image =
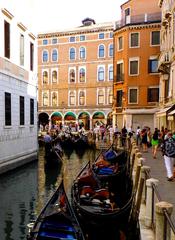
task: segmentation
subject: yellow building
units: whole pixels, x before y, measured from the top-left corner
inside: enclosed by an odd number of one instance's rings
[[[162,14],[161,31],[161,52],[159,58],[159,63],[158,67],[161,74],[160,77],[160,108],[157,114],[157,118],[158,126],[160,127],[164,126],[171,130],[175,130],[175,30],[174,32],[175,26],[175,20],[174,16],[175,12],[175,1],[171,1],[159,0],[159,6],[161,10]]]
[[[38,98],[39,124],[57,124],[74,123],[79,124],[80,122],[84,123],[86,129],[91,129],[96,122],[111,123],[111,117],[113,94],[113,23],[108,23],[96,24],[94,20],[89,18],[87,18],[82,21],[82,25],[76,28],[70,30],[41,33],[38,36]]]
[[[124,125],[129,129],[132,125],[133,130],[136,130],[137,126],[143,127],[148,126],[152,129],[154,129],[156,122],[155,114],[158,110],[159,94],[159,74],[157,66],[158,66],[158,58],[160,51],[160,35],[161,17],[160,8],[158,7],[157,0],[152,0],[148,2],[147,0],[131,0],[121,5],[121,19],[116,25],[114,32],[114,93],[113,116],[113,122],[118,125],[120,130]]]

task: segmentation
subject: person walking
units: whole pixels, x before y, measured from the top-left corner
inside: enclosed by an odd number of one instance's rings
[[[164,142],[161,147],[163,153],[165,166],[167,174],[167,179],[168,181],[172,181],[174,180],[173,169],[175,154],[175,138],[174,140],[173,136],[171,132],[168,132],[167,135],[166,140],[165,138]]]
[[[137,146],[140,145],[141,145],[141,131],[140,126],[138,126],[136,132],[136,142]]]
[[[145,127],[143,130],[142,128],[141,135],[143,150],[143,152],[147,152],[148,147],[147,134],[147,130]]]
[[[152,136],[151,140],[152,150],[153,158],[156,159],[157,157],[157,150],[159,143],[159,132],[157,128],[155,128],[155,130]]]

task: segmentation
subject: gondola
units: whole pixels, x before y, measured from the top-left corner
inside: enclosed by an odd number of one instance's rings
[[[54,167],[62,162],[63,152],[63,151],[59,143],[56,143],[54,146],[54,143],[47,143],[47,145],[45,145],[45,165],[49,167]]]
[[[97,157],[95,161],[92,165],[92,169],[96,175],[96,176],[102,180],[110,179],[116,181],[116,178],[121,176],[122,175],[126,175],[126,174],[129,169],[129,162],[128,155],[127,151],[123,150],[124,149],[118,150],[114,150],[111,144],[110,148],[105,151],[101,151],[99,155]]]
[[[131,207],[133,199],[132,184],[132,178],[127,174],[121,176],[115,183],[115,186],[110,179],[106,179],[106,181],[102,181],[97,177],[92,169],[91,163],[89,161],[84,168],[80,172],[76,178],[73,183],[71,192],[72,196],[72,204],[77,215],[86,225],[88,224],[94,227],[100,228],[104,226],[106,228],[112,226],[119,227],[123,224],[126,225],[129,220],[129,216],[131,211]]]
[[[27,240],[47,240],[45,239],[54,240],[84,240],[83,232],[82,232],[81,228],[68,200],[64,187],[63,180],[60,185],[41,212],[31,229],[29,229],[29,233],[27,237]]]

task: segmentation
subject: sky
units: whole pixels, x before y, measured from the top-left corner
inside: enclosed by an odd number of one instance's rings
[[[56,30],[64,30],[73,28],[82,25],[82,20],[88,17],[94,19],[98,23],[106,22],[115,21],[120,19],[120,5],[127,1],[125,0],[85,0],[87,1],[79,0],[0,0],[0,8],[6,8],[21,22],[29,29],[35,34],[40,32],[44,32]]]

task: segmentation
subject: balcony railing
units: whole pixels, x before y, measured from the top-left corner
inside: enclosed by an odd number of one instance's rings
[[[117,21],[116,24],[116,29],[118,29],[126,25],[140,24],[145,23],[157,22],[161,22],[161,12],[155,12],[157,13],[153,13],[147,14],[147,13],[139,15],[131,16],[130,17],[130,21],[126,21],[126,19],[124,18],[121,19],[121,21]]]
[[[117,74],[116,78],[116,82],[119,83],[120,82],[124,82],[124,74]]]

